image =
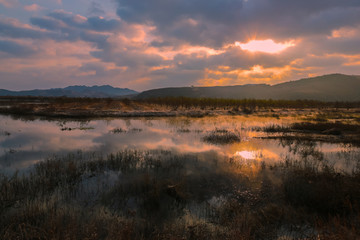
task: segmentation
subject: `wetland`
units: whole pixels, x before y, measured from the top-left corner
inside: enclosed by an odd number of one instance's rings
[[[352,106],[305,107],[294,101],[292,106],[276,106],[265,107],[242,102],[190,106],[169,101],[165,104],[160,104],[159,99],[147,104],[130,100],[108,101],[108,110],[94,113],[97,100],[89,107],[87,100],[78,100],[80,110],[75,107],[66,112],[66,99],[55,106],[45,102],[31,99],[30,103],[2,101],[0,120],[0,239],[248,239],[357,239],[360,235],[360,121],[360,109]]]

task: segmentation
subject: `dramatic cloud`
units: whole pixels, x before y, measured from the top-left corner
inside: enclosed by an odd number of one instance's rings
[[[180,0],[168,1],[156,0],[152,1],[132,0],[118,0],[119,5],[117,13],[125,21],[152,25],[156,26],[156,33],[166,37],[172,37],[193,43],[215,45],[231,43],[235,41],[243,41],[255,35],[262,39],[269,38],[280,40],[285,40],[293,38],[322,33],[328,33],[332,30],[340,27],[359,24],[360,8],[360,2],[355,0],[339,1],[335,0],[301,1],[275,0],[214,0],[210,1],[202,0]]]
[[[1,19],[0,17],[0,36],[4,37],[19,38],[39,39],[43,38],[47,38],[51,36],[52,34],[33,27],[26,24],[21,23],[15,19]]]
[[[97,16],[106,14],[106,12],[105,12],[100,4],[96,2],[91,2],[90,6],[89,7],[88,12],[90,15],[94,15]]]
[[[169,1],[157,0],[98,0],[75,2],[68,0],[59,1],[55,0],[19,1],[0,0],[0,77],[1,88],[19,89],[25,87],[29,88],[58,87],[74,84],[108,84],[140,90],[157,87],[201,85],[227,85],[253,83],[265,83],[272,84],[304,77],[336,72],[348,74],[359,74],[360,60],[360,0],[324,0],[310,1],[266,0],[173,0]]]
[[[24,45],[22,45],[12,41],[0,40],[0,51],[3,52],[13,55],[18,56],[24,56],[29,55],[35,52],[31,47]]]

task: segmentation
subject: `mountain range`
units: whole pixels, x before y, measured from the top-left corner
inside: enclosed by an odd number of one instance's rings
[[[131,96],[139,93],[135,91],[127,88],[117,88],[107,85],[101,86],[94,86],[90,87],[86,86],[70,86],[63,88],[57,88],[41,90],[37,89],[33,90],[21,91],[11,91],[0,89],[0,96],[36,96],[57,97],[61,96],[72,97],[96,97],[100,98],[111,97],[118,97]]]
[[[237,85],[236,86],[196,87],[164,88],[145,91],[136,96],[138,98],[143,99],[145,98],[179,96],[201,98],[217,98],[240,99],[248,98],[249,99],[280,99],[293,100],[304,99],[324,101],[360,101],[360,76],[356,76],[340,74],[331,74],[322,76],[297,80],[289,82],[282,83],[275,85],[259,84]]]
[[[139,93],[133,90],[125,88],[116,88],[108,85],[87,87],[89,86],[71,86],[64,88],[58,88],[42,90],[15,91],[11,91],[0,89],[0,96],[51,96],[55,97],[59,96],[76,97],[133,97],[137,99],[142,99],[158,97],[183,97],[204,98],[253,99],[282,99],[291,100],[304,99],[326,101],[360,101],[360,76],[339,74],[332,74],[322,76],[297,80],[274,85],[260,84],[253,84],[229,86],[201,87],[180,87],[153,89]]]

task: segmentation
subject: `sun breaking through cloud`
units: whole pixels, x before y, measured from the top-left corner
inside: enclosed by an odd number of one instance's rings
[[[253,52],[257,52],[274,53],[278,53],[288,48],[289,47],[295,46],[296,45],[292,42],[280,43],[276,43],[272,40],[270,39],[266,39],[268,40],[252,40],[246,43],[236,42],[235,41],[235,46],[241,47],[242,49],[247,50]]]
[[[347,0],[339,1],[320,0],[316,1],[260,0],[174,0],[170,1],[154,0],[94,0],[90,1],[54,0],[0,0],[0,87],[12,90],[39,88],[62,87],[69,85],[98,85],[107,84],[119,87],[126,87],[141,91],[151,88],[198,85],[232,85],[254,83],[266,83],[270,84],[330,73],[359,74],[360,64],[360,1]]]

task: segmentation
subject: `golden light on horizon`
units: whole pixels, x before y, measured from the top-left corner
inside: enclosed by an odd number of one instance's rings
[[[231,85],[256,84],[274,84],[282,82],[287,79],[291,74],[291,70],[295,69],[291,64],[286,66],[278,67],[270,67],[266,68],[263,66],[258,64],[252,66],[247,69],[236,68],[232,69],[230,66],[226,66],[220,65],[213,68],[206,68],[204,78],[200,79],[197,83],[198,86],[222,86]]]
[[[269,39],[265,40],[252,40],[246,43],[236,42],[235,41],[235,46],[237,46],[244,50],[247,50],[253,52],[259,52],[274,53],[278,53],[286,49],[286,48],[296,45],[292,42],[279,43],[275,43],[272,39]]]

